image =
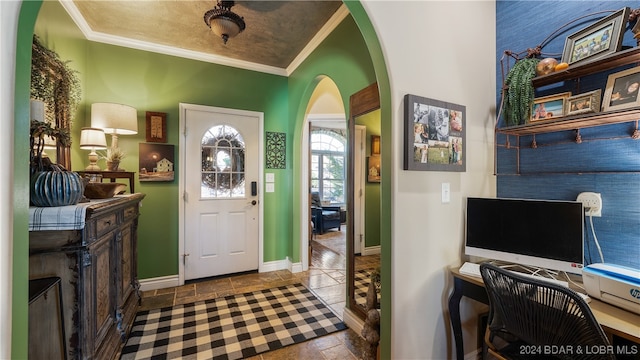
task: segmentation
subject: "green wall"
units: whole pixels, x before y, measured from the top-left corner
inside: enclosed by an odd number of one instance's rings
[[[291,255],[294,262],[300,261],[301,252],[299,239],[301,219],[299,210],[301,202],[300,195],[302,190],[301,157],[301,139],[306,108],[313,91],[323,76],[327,76],[333,80],[337,87],[343,100],[344,107],[348,113],[349,105],[349,96],[376,81],[373,67],[368,50],[357,26],[349,15],[325,40],[289,77],[289,91],[290,117],[295,120],[291,129],[294,135],[293,140],[293,182],[292,186],[293,212],[292,221],[294,242],[292,242]]]
[[[374,183],[366,181],[365,186],[365,247],[376,246],[380,246],[380,210],[381,202],[380,183]],[[371,135],[381,135],[381,110],[376,110],[360,116],[356,117],[356,125],[361,125],[366,126],[366,154],[369,158],[371,154]],[[385,165],[381,163],[381,167]]]
[[[90,126],[90,104],[96,102],[117,102],[133,106],[138,110],[139,134],[132,136],[120,136],[119,145],[128,155],[121,164],[123,168],[135,171],[137,167],[138,143],[144,142],[145,111],[167,112],[168,144],[177,145],[179,140],[178,105],[181,102],[265,112],[265,131],[286,132],[288,141],[287,152],[287,170],[273,170],[277,179],[275,192],[264,194],[264,261],[282,260],[288,255],[294,263],[300,261],[299,221],[299,193],[289,191],[299,187],[300,177],[294,177],[300,160],[300,127],[309,98],[320,76],[330,76],[338,87],[347,109],[349,95],[376,81],[367,49],[353,19],[349,17],[309,56],[289,78],[142,51],[84,40],[76,26],[58,2],[45,2],[38,18],[36,31],[45,45],[56,51],[78,71],[83,85],[83,99],[74,123],[73,134],[78,139],[81,126]],[[141,279],[178,274],[178,185],[177,174],[174,183],[136,183],[136,190],[147,194],[143,204],[139,227],[139,275]],[[75,143],[72,147],[72,170],[82,170],[86,165],[86,154]],[[179,169],[179,159],[176,153],[175,169]]]
[[[72,132],[73,139],[78,139],[81,126],[89,126],[91,102],[123,102],[138,109],[139,135],[120,137],[120,146],[130,155],[120,165],[129,170],[137,169],[138,143],[144,142],[145,111],[167,112],[168,144],[178,145],[178,103],[182,102],[265,112],[265,131],[285,132],[287,137],[287,169],[273,171],[277,179],[275,192],[264,195],[264,261],[281,260],[289,256],[294,263],[300,261],[300,172],[301,136],[304,113],[313,90],[322,76],[329,76],[337,85],[347,110],[349,95],[376,81],[373,65],[364,39],[352,18],[348,17],[298,68],[289,78],[86,41],[58,2],[45,2],[39,15],[41,1],[28,1],[23,3],[20,17],[16,77],[16,137],[28,138],[28,90],[30,46],[35,17],[39,16],[35,31],[46,46],[58,52],[62,60],[69,60],[72,67],[78,70],[83,87],[83,100],[77,114]],[[147,194],[142,206],[139,230],[139,275],[140,279],[178,274],[178,181],[172,183],[136,183],[136,190]],[[28,233],[26,229],[28,196],[28,169],[19,165],[28,162],[28,154],[19,148],[27,143],[16,141],[16,180],[14,256],[12,352],[15,358],[27,358],[27,309],[26,305],[28,276]],[[72,171],[85,168],[87,154],[74,144],[72,148]],[[382,100],[388,99],[388,79],[381,83]],[[381,232],[387,232],[389,226],[383,222]],[[362,7],[355,6],[362,18]],[[176,168],[180,167],[176,153]]]
[[[22,3],[18,24],[16,51],[16,65],[14,111],[14,134],[15,138],[13,156],[14,195],[13,200],[13,244],[12,302],[11,347],[12,359],[26,359],[28,354],[28,215],[29,193],[29,172],[27,164],[29,163],[29,113],[31,48],[34,25],[41,3],[40,1]]]

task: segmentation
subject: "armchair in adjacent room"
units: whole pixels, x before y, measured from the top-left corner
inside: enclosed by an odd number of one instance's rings
[[[611,349],[609,341],[586,301],[571,289],[543,280],[534,279],[517,274],[488,263],[482,263],[479,268],[489,297],[490,309],[485,340],[490,354],[500,359],[538,358],[583,359],[615,359],[614,355],[607,349]],[[594,353],[584,352],[585,348],[601,350]],[[521,349],[533,349],[536,353],[526,352]]]
[[[328,229],[337,228],[340,232],[341,220],[341,210],[340,206],[323,206],[318,193],[313,191],[311,194],[311,209],[312,219],[314,227],[313,231],[317,234],[324,234]]]

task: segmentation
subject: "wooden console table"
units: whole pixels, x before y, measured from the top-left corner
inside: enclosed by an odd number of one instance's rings
[[[60,277],[61,305],[63,312],[66,359],[113,360],[126,341],[140,301],[139,284],[137,277],[137,231],[140,203],[146,195],[139,193],[114,196],[108,199],[97,199],[75,205],[56,208],[30,207],[29,236],[29,279]],[[38,330],[38,327],[30,327],[29,331]],[[53,311],[46,316],[56,316]],[[37,342],[28,346],[38,346]]]
[[[124,179],[128,179],[129,183],[129,189],[131,193],[135,193],[134,182],[134,176],[135,172],[119,171],[75,171],[83,177],[87,174],[93,174],[102,175],[102,179],[110,179],[111,182],[115,182],[116,180],[121,178]]]

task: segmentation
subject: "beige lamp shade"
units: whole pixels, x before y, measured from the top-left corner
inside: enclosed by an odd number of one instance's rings
[[[106,149],[107,147],[106,139],[104,131],[102,129],[87,127],[81,129],[80,149],[87,150],[95,150]]]
[[[104,130],[105,133],[109,134],[132,135],[137,134],[137,113],[135,108],[127,105],[112,103],[93,103],[91,107],[91,127]]]

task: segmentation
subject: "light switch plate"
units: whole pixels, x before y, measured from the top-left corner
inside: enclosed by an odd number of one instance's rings
[[[449,203],[450,201],[450,183],[442,183],[442,187],[441,202],[444,203]]]
[[[265,178],[266,176],[266,182],[271,183],[273,183],[275,180],[275,174],[273,173],[266,173]]]
[[[269,193],[271,193],[275,191],[275,188],[274,183],[266,183],[266,187],[265,191]]]

